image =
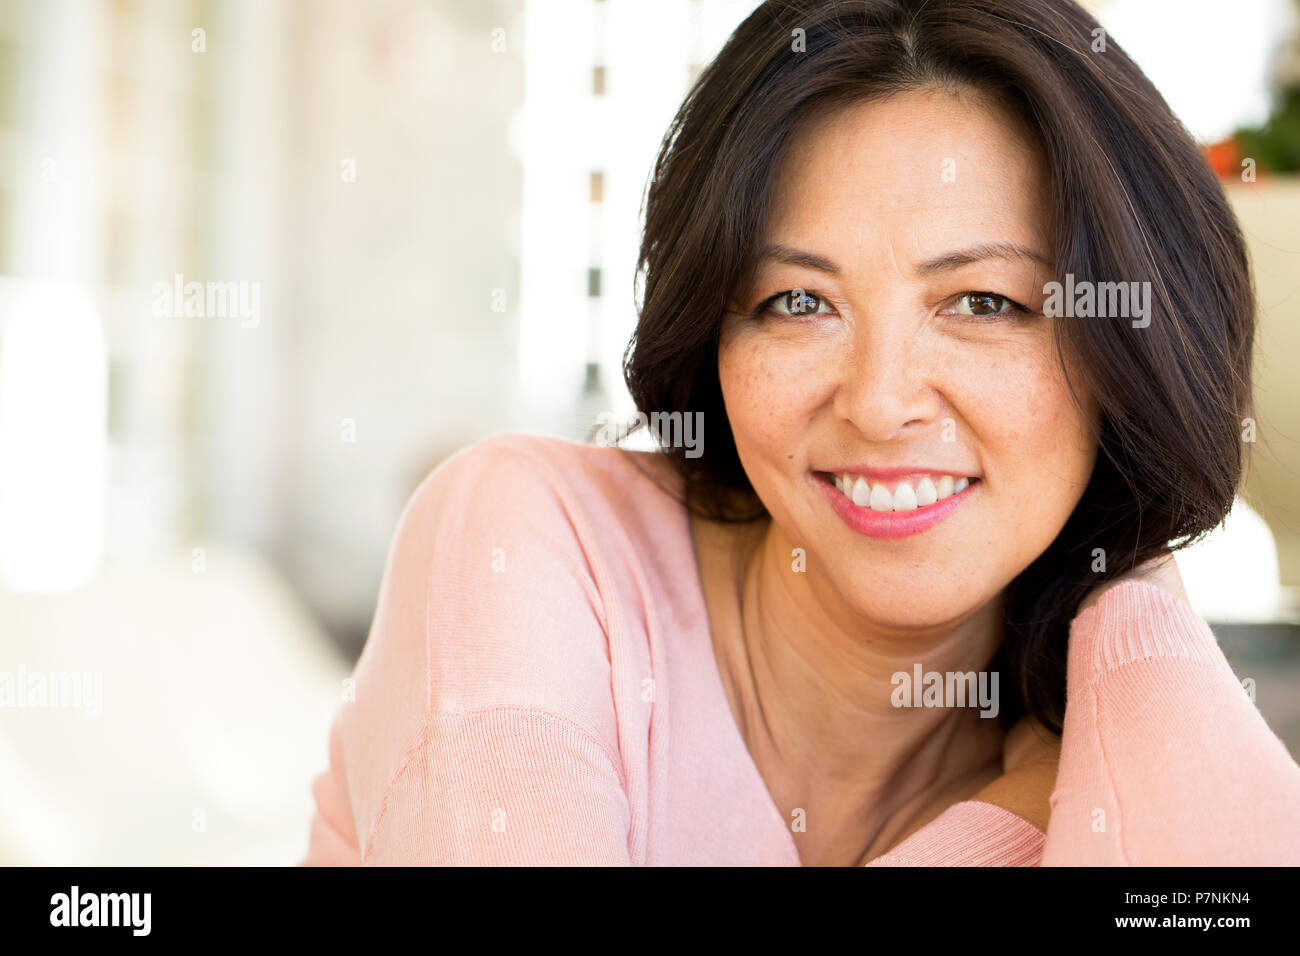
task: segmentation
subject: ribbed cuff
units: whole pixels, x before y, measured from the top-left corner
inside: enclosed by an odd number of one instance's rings
[[[1136,661],[1157,658],[1179,658],[1228,666],[1210,627],[1186,601],[1148,581],[1129,579],[1106,590],[1096,603],[1076,616],[1070,626],[1069,665],[1071,672],[1095,676]]]
[[[954,804],[933,821],[890,851],[866,864],[870,866],[1039,866],[1045,838],[1044,833],[1024,819],[997,805],[975,800],[968,800]]]

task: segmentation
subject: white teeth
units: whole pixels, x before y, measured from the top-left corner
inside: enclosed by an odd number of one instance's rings
[[[870,506],[873,511],[889,511],[893,510],[893,497],[884,484],[875,484],[871,489],[869,501]]]
[[[918,505],[917,496],[911,485],[906,482],[900,482],[893,495],[893,510],[897,512],[915,510]]]
[[[864,479],[859,477],[853,485],[851,497],[855,505],[863,507],[868,505],[870,497],[870,486]]]
[[[924,507],[936,502],[938,498],[937,492],[933,483],[928,476],[922,478],[916,488],[916,501],[918,507]]]
[[[971,479],[963,477],[955,481],[951,475],[942,475],[935,479],[925,476],[915,482],[899,481],[892,492],[884,482],[872,483],[860,476],[845,473],[834,475],[834,482],[837,489],[859,507],[868,507],[874,511],[886,512],[890,511],[901,512],[926,507],[962,491],[969,486]]]

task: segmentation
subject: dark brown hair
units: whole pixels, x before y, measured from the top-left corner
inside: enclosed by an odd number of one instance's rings
[[[645,283],[638,324],[624,357],[625,380],[641,412],[703,412],[710,428],[706,454],[688,459],[681,447],[663,447],[685,480],[687,508],[717,520],[752,520],[764,514],[735,451],[718,379],[718,340],[727,304],[745,281],[763,235],[778,162],[799,125],[833,107],[922,87],[973,87],[993,94],[1031,125],[1050,173],[1057,273],[1093,282],[1151,282],[1150,325],[1136,329],[1127,319],[1055,319],[1057,358],[1073,367],[1101,407],[1098,459],[1082,499],[1051,546],[1009,585],[1006,595],[1006,637],[995,666],[1010,676],[1002,715],[1008,723],[1027,712],[1059,734],[1064,719],[1068,626],[1088,590],[1165,551],[1186,545],[1221,524],[1232,504],[1245,461],[1239,430],[1251,412],[1250,367],[1254,328],[1254,298],[1242,236],[1221,187],[1195,143],[1142,72],[1085,11],[1067,0],[768,0],[742,23],[690,91],[663,140],[648,193],[638,271]],[[1097,548],[1104,549],[1105,572],[1092,572]]]

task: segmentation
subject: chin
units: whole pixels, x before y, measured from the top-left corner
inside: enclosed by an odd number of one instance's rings
[[[918,575],[916,582],[882,583],[879,578],[862,584],[853,603],[864,618],[897,628],[923,630],[948,626],[976,612],[987,603],[997,591],[978,587],[934,587],[931,575]],[[910,590],[914,594],[905,598],[897,595],[891,598],[885,595],[890,591]]]

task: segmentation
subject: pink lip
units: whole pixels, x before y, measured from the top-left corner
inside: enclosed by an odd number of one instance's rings
[[[979,478],[973,479],[965,489],[931,505],[904,512],[882,512],[855,505],[836,488],[828,476],[817,474],[815,479],[840,517],[853,530],[871,537],[896,538],[917,534],[927,530],[953,513],[982,482]],[[894,476],[872,472],[872,476],[883,480]],[[891,469],[881,469],[885,473]]]

